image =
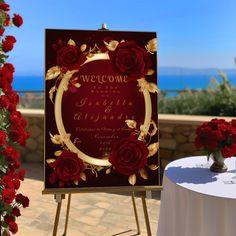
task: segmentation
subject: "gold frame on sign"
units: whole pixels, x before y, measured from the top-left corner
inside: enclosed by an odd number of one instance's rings
[[[62,102],[63,94],[65,91],[64,87],[67,87],[68,83],[68,82],[71,77],[66,76],[66,74],[65,74],[60,83],[56,95],[54,109],[55,119],[58,131],[61,137],[67,137],[67,133],[64,126],[62,118]],[[80,158],[87,163],[90,164],[97,166],[109,166],[111,165],[109,161],[104,158],[100,159],[96,158],[97,157],[92,157],[79,150],[70,139],[71,138],[64,138],[64,140],[63,141],[69,150],[79,155]],[[145,108],[145,116],[144,120],[143,129],[144,131],[148,132],[149,129],[151,124],[152,108],[152,106],[150,94],[147,88],[143,88],[142,91],[144,96]],[[93,55],[93,57],[87,59],[81,66],[81,67],[86,64],[94,61],[101,60],[110,60],[109,55],[106,53],[98,53]],[[138,138],[138,139],[142,140],[142,134],[140,134]]]

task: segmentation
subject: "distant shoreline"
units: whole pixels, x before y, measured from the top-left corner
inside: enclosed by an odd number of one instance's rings
[[[158,85],[160,90],[172,90],[195,89],[206,89],[209,87],[211,79],[213,76],[220,82],[222,81],[218,72],[216,75],[208,74],[201,74],[203,73],[195,74],[166,74],[158,73]],[[22,76],[15,76],[14,79],[13,84],[13,88],[17,91],[44,91],[44,76],[40,75],[29,75],[25,76],[21,75]],[[235,73],[228,74],[226,73],[231,84],[235,87],[236,87],[236,70]]]

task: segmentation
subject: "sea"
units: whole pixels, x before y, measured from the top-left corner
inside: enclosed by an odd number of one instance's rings
[[[207,89],[210,85],[210,83],[213,76],[200,74],[186,75],[179,75],[181,74],[173,75],[175,74],[167,75],[161,74],[159,75],[158,76],[158,86],[159,90],[179,90],[190,89],[194,90],[199,89]],[[28,76],[16,76],[14,77],[13,86],[14,90],[21,92],[26,91],[32,91],[43,92],[44,90],[44,76],[42,76],[36,75],[38,76],[30,75],[32,76],[26,75]],[[232,85],[236,88],[236,74],[230,74],[229,76],[228,74],[228,79]],[[220,84],[222,81],[221,77],[218,75],[215,76],[215,78]]]

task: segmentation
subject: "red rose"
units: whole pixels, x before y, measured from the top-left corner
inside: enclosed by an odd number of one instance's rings
[[[22,169],[18,171],[17,175],[19,179],[23,181],[24,179],[25,174],[25,170],[23,169]]]
[[[18,207],[14,207],[12,210],[12,216],[13,214],[16,218],[17,217],[21,216],[20,209]]]
[[[0,36],[2,36],[4,34],[5,30],[4,28],[0,28]]]
[[[139,79],[146,74],[151,65],[151,61],[149,56],[146,50],[140,47],[133,41],[129,41],[125,42],[119,43],[115,51],[114,60],[115,65],[118,70],[122,73],[127,75],[132,78]]]
[[[14,216],[6,215],[4,217],[4,222],[9,225],[10,222],[15,222],[15,217]]]
[[[18,27],[19,27],[23,24],[23,20],[21,16],[18,14],[14,14],[14,17],[12,19],[13,24]]]
[[[12,69],[14,69],[7,65],[5,67],[5,65],[1,68],[0,69],[0,80],[1,78],[0,85],[2,87],[4,87],[5,84],[9,84],[10,85],[12,83],[13,79],[13,74]]]
[[[10,128],[9,136],[10,136],[13,141],[19,143],[21,146],[25,146],[26,145],[26,141],[29,137],[30,136],[29,132],[27,132],[20,126],[16,126],[12,125]]]
[[[5,3],[0,3],[0,9],[4,11],[9,11],[10,9],[10,7],[9,9],[10,5]]]
[[[11,204],[15,197],[15,191],[12,189],[4,189],[2,192],[2,200],[7,204]]]
[[[10,17],[6,12],[5,14],[5,20],[3,25],[5,26],[9,26],[10,21]]]
[[[14,187],[17,191],[18,190],[20,186],[20,180],[16,178],[12,181],[14,185]]]
[[[11,146],[7,146],[3,151],[3,154],[7,156],[8,158],[8,159],[13,166],[18,167],[19,167],[19,152],[12,147]]]
[[[112,151],[109,159],[110,163],[114,166],[116,170],[122,174],[127,175],[131,175],[137,172],[145,166],[147,162],[147,158],[149,151],[142,141],[137,140],[133,138],[125,138],[127,139],[118,140],[120,141],[116,142],[112,149]]]
[[[1,97],[0,95],[0,108],[4,108],[8,109],[10,105],[10,102],[7,96],[6,95],[2,95]]]
[[[29,198],[21,194],[17,194],[15,198],[16,202],[22,204],[23,208],[25,208],[29,206]]]
[[[233,127],[235,127],[236,129],[236,119],[232,119],[231,123]]]
[[[4,40],[2,44],[2,49],[5,53],[11,51],[12,50],[14,45],[12,41]]]
[[[15,70],[14,66],[10,63],[5,63],[3,67],[4,69],[4,67],[8,69],[12,74],[13,72],[14,74]],[[9,37],[11,36],[6,36]]]
[[[16,44],[16,38],[13,36],[9,35],[5,37],[5,40],[10,41],[14,44],[15,42]]]
[[[9,222],[9,230],[13,233],[11,234],[16,234],[18,231],[18,225],[13,221],[11,222]]]
[[[58,50],[57,53],[57,62],[60,67],[64,67],[69,70],[78,69],[80,65],[84,62],[86,58],[85,57],[77,46],[67,45]]]
[[[69,151],[63,151],[62,153],[55,162],[51,164],[51,168],[52,166],[54,169],[54,171],[53,175],[57,178],[54,178],[54,180],[58,179],[60,181],[64,182],[73,181],[77,180],[78,182],[80,179],[80,174],[83,172],[84,168],[83,162],[82,160],[78,158],[77,154],[73,153]]]
[[[0,129],[0,146],[2,146],[6,144],[6,140],[7,136],[5,132],[4,131]]]

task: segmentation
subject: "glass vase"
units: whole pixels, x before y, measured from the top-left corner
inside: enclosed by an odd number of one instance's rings
[[[218,151],[217,151],[211,154],[210,156],[213,160],[213,164],[210,166],[210,170],[214,172],[221,173],[226,172],[228,168],[225,164],[224,161],[224,159],[220,150]]]

